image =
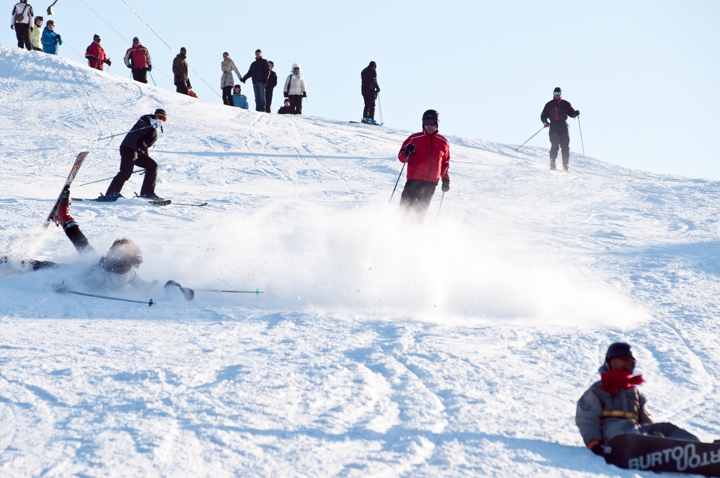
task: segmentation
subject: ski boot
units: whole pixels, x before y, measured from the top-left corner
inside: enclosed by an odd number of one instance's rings
[[[140,194],[139,197],[150,201],[163,201],[163,199],[153,192],[154,193],[148,193]]]
[[[555,161],[556,160],[552,159],[550,161],[550,170],[554,171],[555,169],[556,171],[556,166]]]
[[[370,119],[366,117],[363,117],[361,121],[361,123],[368,124],[370,124]]]
[[[109,193],[105,195],[101,194],[95,201],[100,202],[114,202],[123,197],[120,193]]]

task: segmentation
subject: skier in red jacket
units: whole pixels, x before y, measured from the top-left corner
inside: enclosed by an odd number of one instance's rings
[[[109,58],[107,58],[104,49],[100,45],[101,41],[101,37],[95,33],[93,40],[93,43],[90,44],[86,50],[85,56],[88,60],[89,67],[103,71],[105,63],[111,66],[111,62]]]
[[[125,65],[132,70],[133,78],[137,82],[147,83],[147,73],[152,70],[152,62],[150,54],[147,48],[141,44],[138,37],[133,37],[133,46],[127,50],[124,59]]]
[[[422,222],[424,218],[440,178],[442,178],[442,193],[449,191],[450,185],[449,172],[450,150],[448,140],[438,133],[439,119],[439,113],[434,110],[427,110],[422,116],[423,131],[412,135],[405,140],[401,147],[398,157],[399,161],[408,163],[407,180],[402,193],[400,205],[404,209],[406,218],[414,211],[418,222]]]

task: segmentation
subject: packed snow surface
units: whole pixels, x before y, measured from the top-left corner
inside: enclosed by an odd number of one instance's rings
[[[423,226],[407,225],[396,213],[402,181],[391,204],[387,204],[401,167],[395,155],[410,132],[319,118],[261,114],[194,99],[103,73],[62,58],[0,47],[0,159],[0,251],[12,260],[0,273],[0,475],[5,476],[584,476],[639,476],[610,466],[586,450],[574,423],[575,402],[594,380],[608,344],[619,339],[633,344],[655,418],[680,424],[706,441],[720,437],[719,399],[720,353],[717,299],[720,294],[718,182],[633,171],[578,154],[575,140],[570,173],[548,171],[547,151],[448,136],[451,143],[451,191],[436,195]],[[72,188],[72,197],[95,198],[110,182],[80,185],[116,174],[122,137],[97,141],[100,137],[129,130],[138,118],[160,107],[168,110],[168,120],[151,155],[159,164],[158,194],[182,203],[208,202],[207,207],[155,207],[133,198],[110,204],[73,202],[72,213],[99,254],[119,237],[129,237],[142,247],[145,262],[137,271],[145,280],[173,281],[198,289],[258,290],[263,294],[198,293],[192,302],[167,300],[161,291],[122,290],[115,297],[157,302],[155,307],[55,293],[52,288],[75,269],[17,274],[13,261],[30,258],[73,264],[79,257],[59,227],[40,230],[78,151],[91,151]],[[135,175],[123,188],[126,198],[139,190],[142,177]],[[433,104],[418,104],[418,117]]]

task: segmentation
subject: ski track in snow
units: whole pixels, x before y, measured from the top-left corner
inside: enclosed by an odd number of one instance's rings
[[[0,275],[0,476],[655,476],[609,467],[585,449],[574,424],[575,402],[594,381],[608,343],[621,339],[634,344],[655,419],[672,421],[707,440],[720,438],[719,404],[718,245],[720,183],[630,170],[572,153],[570,174],[547,171],[547,151],[450,136],[452,190],[446,194],[436,229],[439,189],[423,227],[400,225],[395,212],[403,180],[390,207],[386,204],[401,167],[395,155],[409,132],[318,118],[265,115],[205,102],[87,69],[70,60],[0,46],[0,99],[7,113],[0,118],[0,242],[4,254],[73,263],[78,255],[59,229],[39,230],[78,151],[91,151],[72,188],[73,197],[96,197],[109,181],[81,187],[77,185],[116,174],[122,137],[94,142],[95,138],[128,130],[140,116],[163,106],[170,116],[151,155],[159,162],[157,193],[181,203],[210,202],[205,208],[155,207],[130,199],[111,204],[73,202],[72,213],[95,248],[104,252],[116,237],[129,236],[145,251],[139,274],[149,280],[175,280],[194,288],[262,289],[265,294],[234,296],[198,292],[193,303],[171,303],[160,294],[154,307],[54,294],[50,288],[70,271]],[[126,197],[139,190],[142,178],[134,174],[123,190]],[[152,295],[126,290],[116,296],[146,300]]]

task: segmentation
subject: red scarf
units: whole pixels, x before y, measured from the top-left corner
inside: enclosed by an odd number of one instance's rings
[[[638,385],[644,382],[642,375],[632,376],[628,370],[624,369],[615,369],[602,373],[601,374],[601,379],[603,383],[600,388],[604,391],[608,392],[612,395],[616,394],[619,389],[628,389],[634,385]]]

